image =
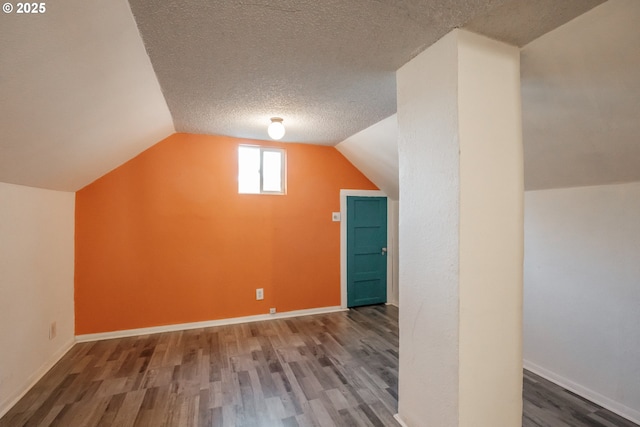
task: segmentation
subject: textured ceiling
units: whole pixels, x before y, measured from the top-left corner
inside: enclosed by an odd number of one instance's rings
[[[488,14],[479,16],[465,25],[465,29],[517,46],[523,46],[550,31],[560,26],[583,13],[604,2],[604,0],[516,0],[506,2],[502,5],[491,10]]]
[[[71,191],[81,188],[173,132],[172,119],[141,40],[128,4],[125,0],[95,1],[66,0],[46,3],[46,13],[38,15],[0,14],[0,181],[43,188]]]
[[[640,0],[611,0],[525,46],[521,54],[524,150],[525,164],[525,187],[530,190],[537,189],[594,185],[622,182],[640,181],[640,25]]]
[[[168,104],[178,131],[266,139],[266,127],[271,116],[283,116],[287,131],[284,141],[334,144],[396,112],[395,70],[451,30],[470,22],[480,31],[495,27],[497,36],[524,43],[582,13],[603,0],[427,0],[395,0],[381,1],[359,0],[254,0],[248,1],[130,0],[131,7]]]
[[[181,131],[266,139],[266,126],[271,116],[283,116],[288,130],[284,140],[334,144],[393,114],[396,109],[395,70],[453,28],[467,24],[477,31],[523,44],[587,9],[600,0],[390,0],[246,1],[162,0],[119,0],[99,1],[69,0],[47,3],[47,12],[38,16],[0,13],[0,181],[74,192],[175,131]]]

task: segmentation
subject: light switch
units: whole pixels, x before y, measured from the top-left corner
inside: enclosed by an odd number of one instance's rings
[[[339,212],[332,212],[332,221],[335,222],[340,222],[341,220],[341,213]]]

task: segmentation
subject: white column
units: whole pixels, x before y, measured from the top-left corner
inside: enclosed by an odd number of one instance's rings
[[[401,68],[397,73],[400,182],[400,345],[399,416],[409,426],[445,427],[454,426],[477,427],[516,426],[521,424],[522,350],[523,173],[520,94],[519,49],[465,31],[455,30]]]

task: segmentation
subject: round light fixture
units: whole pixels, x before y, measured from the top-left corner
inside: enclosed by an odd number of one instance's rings
[[[271,122],[268,127],[268,133],[271,138],[275,140],[280,140],[285,134],[285,128],[283,124],[283,119],[278,117],[271,118]]]

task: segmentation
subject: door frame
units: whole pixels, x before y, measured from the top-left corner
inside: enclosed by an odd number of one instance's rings
[[[347,309],[347,196],[366,197],[383,197],[387,198],[387,273],[387,302],[389,302],[389,297],[391,294],[393,283],[393,267],[392,263],[395,252],[395,248],[392,243],[391,226],[392,213],[390,210],[391,205],[388,197],[383,191],[377,190],[360,190],[340,189],[340,213],[341,217],[340,226],[340,274],[341,296],[341,308]]]

